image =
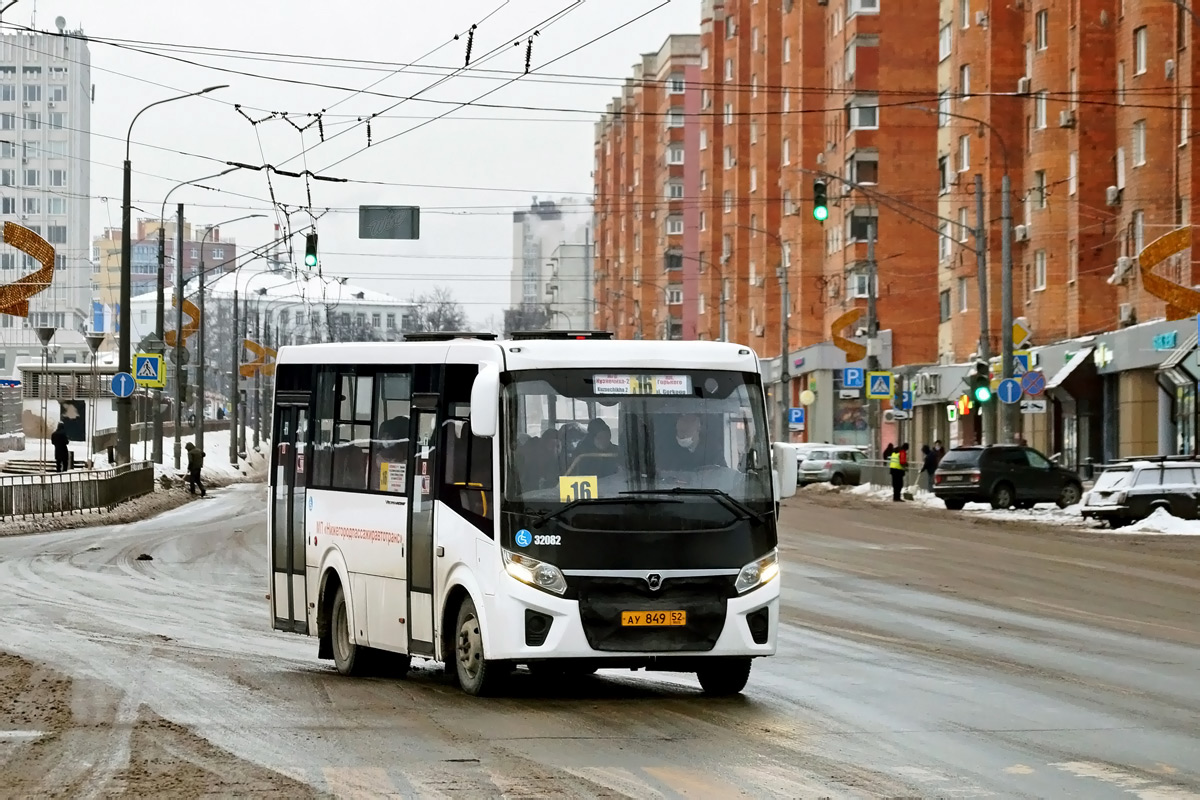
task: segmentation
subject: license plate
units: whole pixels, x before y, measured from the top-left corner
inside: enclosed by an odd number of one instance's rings
[[[964,480],[966,476],[958,475],[946,475],[946,482],[960,482]]]
[[[621,611],[621,626],[651,627],[668,626],[681,626],[686,625],[687,616],[685,611],[679,610],[672,610],[668,611]]]

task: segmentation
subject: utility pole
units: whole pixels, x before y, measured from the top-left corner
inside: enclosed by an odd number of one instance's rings
[[[1010,177],[1006,166],[1002,181],[1002,297],[1001,337],[1002,345],[1001,361],[1002,379],[1013,378],[1013,273],[1011,237],[1012,233],[1012,219],[1010,189]],[[1003,443],[1011,443],[1014,439],[1014,421],[1012,412],[1016,410],[1016,404],[1002,404],[999,410],[1000,418],[1000,438]]]
[[[867,337],[868,371],[879,371],[878,345],[877,341],[879,325],[877,313],[877,281],[876,242],[877,217],[870,217],[868,223],[867,250],[868,296],[867,314],[868,318]],[[879,401],[868,398],[868,427],[872,435],[871,451],[873,456],[877,450],[875,439],[879,434],[880,426]]]
[[[719,330],[719,337],[720,341],[728,341],[727,332],[726,310],[727,296],[727,292],[726,281],[722,273],[720,278],[721,282],[721,289],[719,311],[720,315],[719,320],[720,329]]]
[[[230,465],[238,466],[238,438],[240,402],[240,373],[239,356],[242,346],[242,341],[239,334],[239,294],[237,281],[240,276],[240,272],[235,274],[233,290],[232,317],[231,367],[230,374],[231,383],[230,412],[230,444],[229,451]]]
[[[986,362],[990,359],[990,310],[989,312],[987,257],[988,252],[982,175],[977,172],[974,179],[977,219],[977,227],[975,235],[979,305],[980,335],[978,349],[980,359]],[[983,421],[983,444],[995,443],[995,403],[984,406]]]
[[[165,228],[160,219],[157,273],[155,334],[159,341],[164,341],[165,315]],[[162,401],[163,393],[161,388],[156,388],[154,392],[153,411],[153,434],[154,440],[152,457],[155,464],[163,463],[163,426]]]
[[[177,207],[176,268],[176,274],[174,291],[176,344],[175,345],[175,393],[174,426],[174,466],[177,471],[181,468],[181,432],[183,416],[183,400],[186,392],[184,375],[186,370],[183,361],[184,345],[183,328],[184,276],[183,243],[184,207],[181,202]]]
[[[790,377],[788,369],[788,363],[790,355],[790,341],[788,323],[788,315],[789,299],[787,270],[783,262],[782,253],[782,241],[781,246],[781,253],[778,271],[780,283],[780,344],[781,350],[779,403],[780,407],[780,433],[778,441],[790,442],[789,418],[790,400]]]

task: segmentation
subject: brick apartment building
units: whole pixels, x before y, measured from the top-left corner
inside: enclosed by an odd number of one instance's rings
[[[699,182],[699,36],[673,34],[656,53],[645,54],[626,83],[622,95],[614,99],[596,127],[595,147],[596,233],[595,280],[596,321],[599,327],[614,330],[620,338],[689,339],[697,338],[697,316],[704,303],[697,295],[699,258],[697,251],[700,212],[696,204]]]

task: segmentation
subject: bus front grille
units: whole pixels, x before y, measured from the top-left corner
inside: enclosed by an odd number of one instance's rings
[[[651,591],[645,579],[584,577],[575,578],[571,581],[577,597],[583,630],[590,646],[597,651],[632,652],[702,652],[712,650],[720,636],[725,622],[727,600],[733,593],[733,576],[665,578],[657,591]],[[665,627],[622,626],[622,612],[641,612],[645,611],[684,611],[687,615],[686,625]]]

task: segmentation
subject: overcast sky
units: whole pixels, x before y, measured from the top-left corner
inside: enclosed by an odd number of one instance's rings
[[[455,187],[312,183],[312,206],[339,209],[318,221],[323,271],[404,298],[442,283],[450,285],[475,321],[499,312],[508,304],[512,208],[527,206],[531,197],[590,196],[594,121],[642,52],[656,51],[668,34],[698,29],[699,0],[671,0],[645,17],[542,70],[588,78],[526,77],[502,86],[524,70],[525,46],[512,46],[519,34],[570,8],[559,20],[543,26],[533,45],[532,66],[536,68],[653,8],[664,0],[461,0],[439,3],[387,0],[212,0],[197,5],[152,0],[21,0],[4,14],[4,22],[26,25],[53,31],[57,15],[89,36],[95,89],[92,111],[92,195],[110,198],[93,203],[92,231],[120,224],[122,143],[132,116],[149,102],[216,84],[231,85],[211,95],[152,108],[138,120],[132,136],[133,196],[136,216],[157,216],[165,193],[176,183],[221,171],[224,162],[265,163],[348,179]],[[244,248],[271,240],[277,215],[269,209],[270,191],[265,174],[240,172],[206,183],[225,192],[184,187],[170,198],[190,204],[189,222],[216,223],[251,212],[269,213],[270,219],[244,221],[222,229]],[[400,99],[354,92],[381,81],[368,91],[404,97],[425,89],[463,65],[467,39],[450,40],[477,22],[471,63],[488,72],[460,73],[420,95],[432,101],[467,101],[496,88],[483,104],[581,110],[585,113],[524,109],[467,107],[388,142],[388,138],[456,107],[445,103],[406,101],[371,122],[371,148],[359,118],[382,112]],[[410,204],[424,207],[420,242],[370,242],[357,239],[358,204]],[[305,181],[274,176],[275,199],[295,207],[308,205]],[[303,134],[282,118],[252,124],[234,108],[237,103],[255,120],[284,111],[302,128],[323,110],[324,142],[314,125]],[[346,88],[322,88],[269,79],[278,78]],[[297,228],[307,224],[307,211],[291,218]],[[228,49],[236,52],[196,52],[195,47]]]

